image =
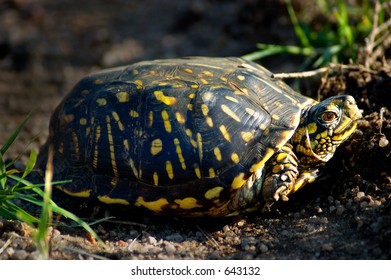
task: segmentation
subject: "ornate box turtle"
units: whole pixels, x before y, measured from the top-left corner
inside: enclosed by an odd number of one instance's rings
[[[286,201],[288,196],[318,177],[322,168],[333,155],[337,147],[352,134],[361,115],[352,96],[338,96],[327,99],[319,103],[294,91],[281,81],[272,79],[269,71],[259,65],[237,58],[210,58],[197,57],[191,58],[148,61],[96,73],[82,79],[56,109],[51,119],[48,140],[39,153],[38,167],[42,173],[47,163],[49,147],[53,147],[54,181],[72,179],[72,183],[57,186],[66,193],[78,197],[95,197],[105,203],[113,203],[146,208],[156,213],[169,213],[193,216],[225,216],[269,206],[280,198]]]

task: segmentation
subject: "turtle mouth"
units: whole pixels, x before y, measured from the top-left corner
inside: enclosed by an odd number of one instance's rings
[[[338,127],[338,128],[334,130],[333,136],[331,138],[332,141],[337,145],[346,140],[355,130],[357,125],[357,121],[352,119],[346,119],[343,124]]]

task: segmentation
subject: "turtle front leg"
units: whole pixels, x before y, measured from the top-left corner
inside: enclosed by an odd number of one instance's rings
[[[280,198],[285,201],[289,200],[288,196],[304,186],[305,184],[313,182],[320,174],[319,169],[313,169],[300,173],[298,169],[298,161],[296,156],[292,150],[292,146],[290,144],[286,144],[281,150],[274,155],[268,167],[266,176],[262,188],[262,196],[265,202],[264,210],[269,209],[273,203],[279,200]]]

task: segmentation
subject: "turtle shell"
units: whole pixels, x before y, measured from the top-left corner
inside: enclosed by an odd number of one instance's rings
[[[57,107],[50,121],[49,136],[39,155],[39,169],[44,170],[48,157],[49,147],[53,146],[54,180],[73,180],[58,187],[70,195],[83,197],[93,196],[106,203],[116,203],[134,206],[141,206],[158,213],[178,213],[190,215],[226,215],[229,202],[250,176],[258,170],[262,170],[268,159],[290,139],[299,123],[302,109],[315,101],[296,93],[283,82],[272,79],[269,71],[258,65],[239,58],[211,58],[196,57],[190,58],[147,61],[128,66],[102,71],[83,78]]]

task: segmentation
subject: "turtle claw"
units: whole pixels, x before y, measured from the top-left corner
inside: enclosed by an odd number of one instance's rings
[[[277,201],[281,198],[284,201],[288,201],[289,199],[287,195],[287,190],[289,189],[285,186],[282,186],[280,187],[274,192],[273,197],[275,201]]]

